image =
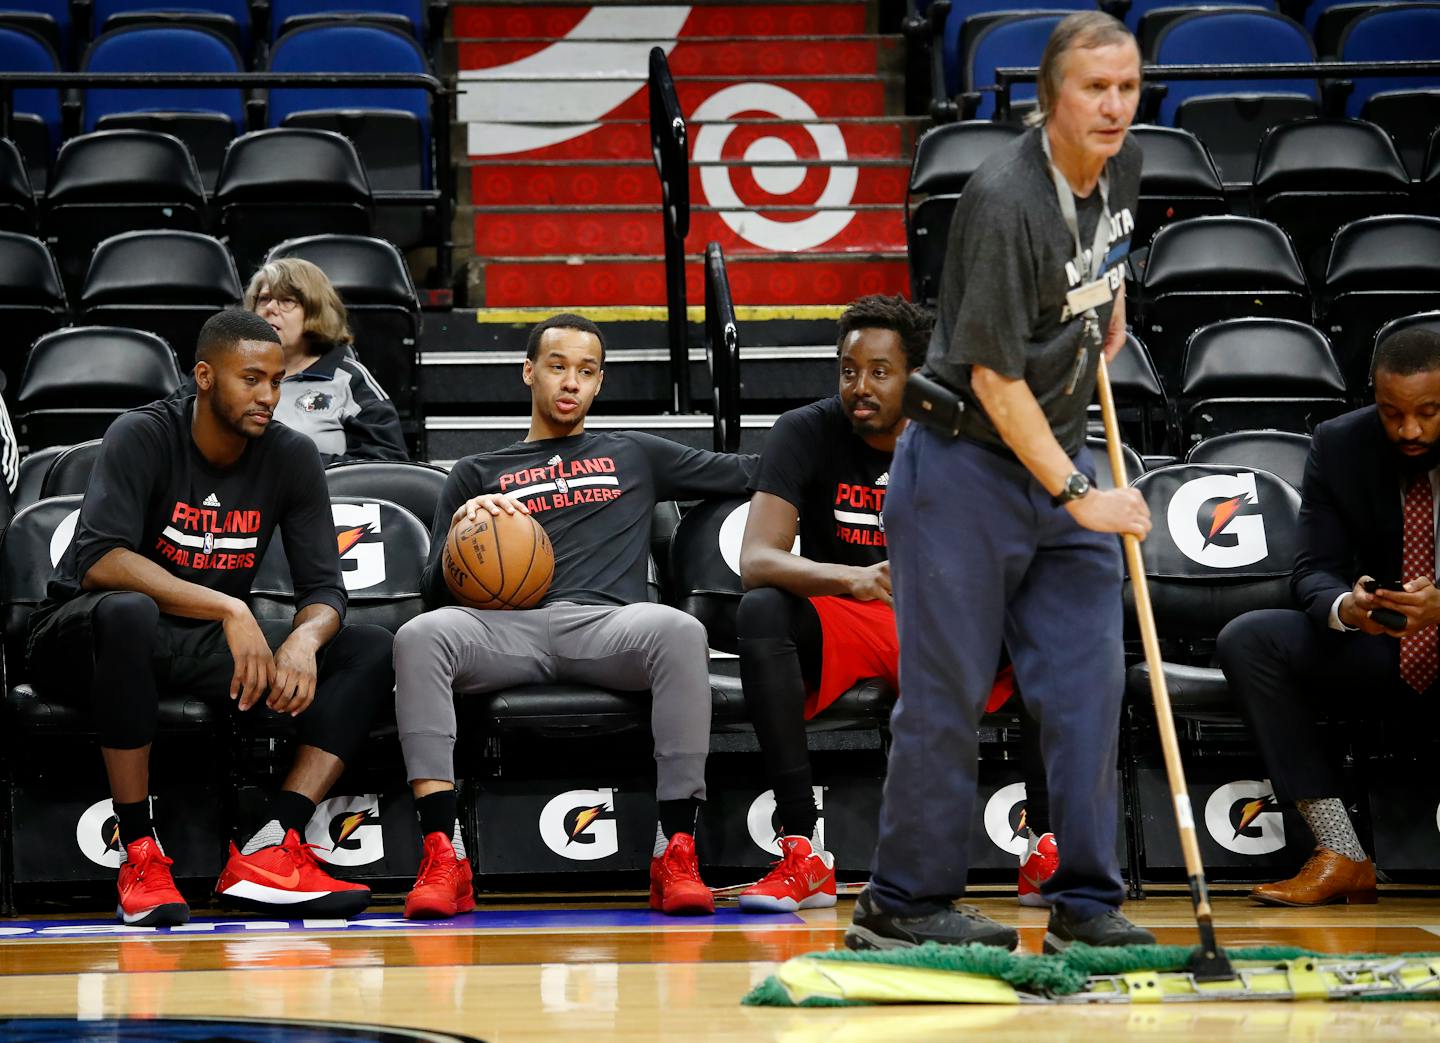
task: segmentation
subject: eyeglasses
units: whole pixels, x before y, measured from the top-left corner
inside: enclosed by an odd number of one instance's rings
[[[301,302],[297,298],[285,296],[276,297],[268,294],[261,294],[256,297],[254,303],[254,309],[257,313],[273,303],[282,313],[289,313],[300,307]]]

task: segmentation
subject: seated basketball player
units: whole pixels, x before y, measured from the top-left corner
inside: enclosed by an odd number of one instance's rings
[[[833,905],[835,901],[834,858],[820,847],[805,724],[861,680],[879,677],[898,689],[898,646],[882,513],[894,445],[907,423],[901,411],[906,376],[923,364],[934,320],[904,298],[877,296],[861,297],[842,314],[839,324],[839,394],[781,415],[768,436],[756,478],[740,558],[742,580],[747,589],[737,615],[741,677],[748,711],[757,733],[782,830],[782,858],[768,875],[740,896],[741,911],[772,912]],[[1027,786],[1028,848],[1021,861],[1019,894],[1022,904],[1040,905],[1039,886],[1058,865],[1053,836],[1046,827],[1048,796],[1033,726],[1022,720],[1022,747]],[[998,678],[987,709],[996,710],[1013,690],[1008,665]],[[790,553],[798,532],[801,553]]]
[[[344,917],[359,913],[370,901],[368,888],[331,879],[300,840],[316,806],[365,739],[376,711],[392,689],[389,632],[375,626],[341,626],[347,602],[321,462],[311,440],[271,421],[286,368],[279,337],[253,313],[226,310],[207,321],[198,336],[195,397],[157,402],[122,415],[107,431],[83,501],[73,540],[58,563],[44,602],[33,616],[29,647],[31,677],[51,697],[90,706],[94,711],[126,860],[120,870],[118,916],[127,924],[158,926],[186,923],[189,909],[176,888],[149,815],[149,756],[160,693],[188,695],[245,712],[292,718],[299,743],[292,766],[256,830],[234,846],[215,890],[223,902],[272,912]],[[293,622],[256,620],[248,603],[253,577],[278,525],[294,582],[297,602]]]
[[[431,555],[421,584],[430,610],[403,626],[396,637],[397,711],[401,743],[424,837],[424,859],[405,911],[412,918],[448,916],[473,907],[472,873],[457,828],[453,757],[456,733],[455,696],[535,683],[576,682],[629,691],[650,690],[659,818],[651,876],[651,906],[667,913],[713,913],[713,898],[699,876],[693,833],[704,784],[711,706],[706,631],[697,620],[676,609],[647,602],[650,519],[656,501],[740,495],[749,479],[754,459],[701,451],[656,436],[628,431],[587,432],[584,420],[603,383],[604,345],[599,327],[581,316],[561,313],[535,326],[529,337],[522,378],[531,389],[532,413],[528,437],[512,446],[459,460],[446,482],[433,526]],[[520,611],[488,611],[456,606],[442,575],[439,559],[452,523],[487,512],[530,512],[541,522],[554,549],[555,567],[551,588],[539,607]],[[565,480],[601,472],[605,479]]]

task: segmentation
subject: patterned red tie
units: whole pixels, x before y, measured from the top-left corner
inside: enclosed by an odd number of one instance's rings
[[[1428,474],[1422,474],[1412,480],[1405,493],[1403,514],[1404,532],[1402,547],[1402,578],[1406,581],[1422,576],[1435,577],[1435,536],[1433,510],[1433,492]],[[1430,626],[1413,635],[1400,638],[1400,674],[1403,681],[1418,693],[1424,693],[1434,681],[1440,669],[1440,652],[1437,648],[1437,627]]]

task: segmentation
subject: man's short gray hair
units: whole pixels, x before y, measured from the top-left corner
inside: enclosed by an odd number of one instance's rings
[[[1111,15],[1097,10],[1076,12],[1062,19],[1050,35],[1041,58],[1037,80],[1037,107],[1025,118],[1029,125],[1042,125],[1053,112],[1059,95],[1064,74],[1063,59],[1072,48],[1097,48],[1127,42],[1135,43],[1135,37],[1123,23]]]

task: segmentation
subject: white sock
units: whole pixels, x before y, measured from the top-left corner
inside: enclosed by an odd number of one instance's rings
[[[668,846],[668,839],[665,835],[661,826],[657,820],[656,833],[654,844],[653,856],[658,857],[662,856]]]
[[[463,860],[467,857],[461,832],[460,824],[457,819],[455,823],[451,839],[455,855],[458,860]]]
[[[277,819],[271,819],[260,828],[245,844],[241,850],[241,854],[250,855],[264,848],[281,844],[285,837],[285,832]]]

